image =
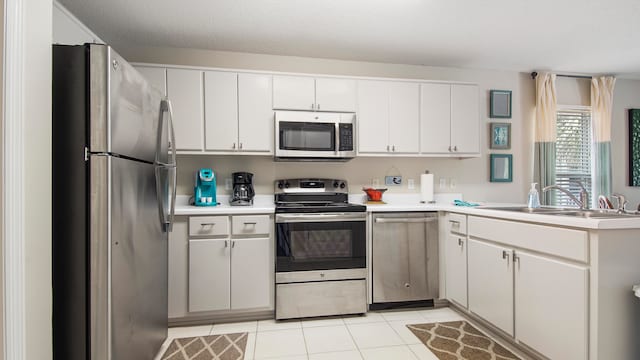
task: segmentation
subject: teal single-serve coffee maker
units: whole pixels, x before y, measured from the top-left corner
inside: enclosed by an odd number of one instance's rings
[[[194,204],[197,206],[217,206],[216,191],[216,182],[215,175],[212,169],[208,168],[202,168],[196,172],[195,178],[194,197]]]

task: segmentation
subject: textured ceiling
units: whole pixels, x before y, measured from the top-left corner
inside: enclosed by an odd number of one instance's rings
[[[58,0],[106,41],[114,45],[136,45],[192,48],[407,64],[524,71],[548,69],[560,72],[590,74],[615,74],[621,77],[640,77],[640,0],[309,0]]]

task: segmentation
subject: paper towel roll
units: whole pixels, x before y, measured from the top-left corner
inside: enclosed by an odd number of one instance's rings
[[[421,174],[420,180],[420,184],[421,202],[428,203],[434,201],[434,174],[430,174],[424,173],[426,174]]]

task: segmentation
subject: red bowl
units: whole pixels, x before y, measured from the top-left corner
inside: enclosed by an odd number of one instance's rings
[[[370,201],[381,201],[382,199],[382,194],[388,189],[379,189],[367,188],[363,188],[363,191],[367,194],[369,202]]]

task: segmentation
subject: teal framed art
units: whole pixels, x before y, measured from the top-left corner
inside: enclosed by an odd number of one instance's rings
[[[513,170],[513,156],[510,154],[490,154],[490,182],[512,182]]]

